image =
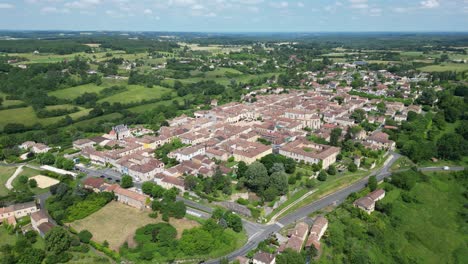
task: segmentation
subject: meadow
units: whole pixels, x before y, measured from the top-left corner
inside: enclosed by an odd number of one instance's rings
[[[386,196],[380,203],[392,206],[386,214],[376,211],[368,217],[357,217],[349,207],[351,201],[326,216],[330,222],[328,231],[325,236],[324,251],[318,263],[331,263],[344,262],[344,258],[372,263],[404,263],[410,260],[415,263],[463,263],[468,257],[466,223],[461,215],[466,199],[463,195],[466,190],[466,175],[456,177],[452,174],[430,173],[426,181],[419,182],[408,192],[391,186],[387,188]],[[342,248],[346,243],[351,245],[351,252],[343,253]],[[409,201],[402,196],[413,197],[415,201]]]
[[[456,63],[441,63],[443,64],[436,65],[432,65],[419,68],[417,69],[419,70],[427,72],[434,72],[453,71],[461,72],[464,71],[468,71],[468,64]]]
[[[0,110],[0,129],[2,129],[6,124],[11,123],[23,124],[27,126],[31,126],[37,123],[44,125],[47,125],[55,123],[64,118],[65,116],[52,117],[46,118],[38,118],[35,112],[31,106],[27,106],[29,107],[24,107],[12,109]],[[79,111],[68,115],[74,120],[83,116],[87,116],[91,109],[83,109]]]
[[[139,85],[128,85],[126,91],[112,95],[113,96],[106,97],[98,101],[99,103],[104,102],[114,103],[119,102],[123,104],[130,103],[135,103],[139,102],[143,100],[148,100],[161,98],[162,95],[166,93],[175,93],[175,91],[164,87],[158,86],[154,86],[150,88],[145,86]]]

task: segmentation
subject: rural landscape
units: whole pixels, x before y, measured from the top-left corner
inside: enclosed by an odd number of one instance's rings
[[[392,16],[370,1],[354,0],[325,5],[286,1],[164,1],[160,3],[82,0],[74,1],[0,1],[0,20],[9,27],[0,29],[0,264],[107,263],[230,263],[248,264],[359,263],[467,263],[468,257],[468,32],[466,17],[461,16],[423,30],[423,22],[415,21],[409,30],[396,30],[387,20]],[[353,18],[348,26],[337,21],[319,28],[303,29],[299,20],[307,9],[318,17],[319,9],[334,16],[345,13],[370,14],[365,23],[376,26],[355,30]],[[443,9],[448,13],[467,9],[466,3],[431,0],[392,9],[395,16],[411,14],[423,21],[437,16],[434,12]],[[11,25],[7,18],[19,18],[20,8],[30,7],[42,23]],[[246,25],[241,10],[263,18]],[[63,27],[55,28],[53,18],[63,18]],[[143,20],[167,26],[148,28]],[[189,15],[169,25],[170,16],[182,16]],[[92,30],[69,25],[78,21]],[[296,11],[298,16],[292,22],[285,18]],[[231,19],[220,15],[231,9]],[[124,21],[136,28],[129,31]],[[95,25],[83,17],[95,18]],[[277,22],[276,15],[286,20]],[[132,15],[139,10],[143,16]]]

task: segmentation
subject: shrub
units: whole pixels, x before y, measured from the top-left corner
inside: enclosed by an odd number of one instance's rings
[[[87,230],[82,230],[78,235],[79,238],[81,242],[85,243],[89,243],[92,237],[93,237],[92,233]]]
[[[36,188],[37,186],[37,181],[34,179],[30,179],[29,182],[29,187],[32,188]]]

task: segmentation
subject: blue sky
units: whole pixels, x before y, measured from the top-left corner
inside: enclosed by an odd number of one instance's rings
[[[105,30],[160,31],[267,32],[273,32],[372,31],[468,31],[468,0],[304,0],[300,1],[272,0],[0,0],[0,29],[65,30]]]

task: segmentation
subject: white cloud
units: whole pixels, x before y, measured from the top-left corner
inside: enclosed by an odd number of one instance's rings
[[[247,10],[254,13],[258,13],[259,12],[259,8],[255,6],[251,6],[247,7]]]
[[[204,16],[209,17],[215,17],[218,15],[216,13],[212,12],[209,13]]]
[[[369,11],[369,15],[372,16],[381,16],[382,12],[382,9],[378,8],[371,8]]]
[[[206,8],[204,6],[199,4],[196,4],[191,7],[193,10],[202,10]]]
[[[424,0],[426,1],[421,1],[420,3],[423,8],[430,8],[428,9],[439,7],[440,5],[439,0]]]
[[[299,7],[304,7],[305,6],[303,2],[298,2],[297,5]]]
[[[14,5],[7,3],[0,3],[0,9],[10,9],[15,7]]]
[[[149,15],[153,13],[154,12],[150,9],[146,9],[142,12],[145,14]]]
[[[40,11],[42,11],[40,12],[45,14],[48,13],[69,13],[69,9],[65,8],[63,8],[63,9],[51,6],[45,6],[47,7],[43,7]]]
[[[351,3],[350,7],[356,9],[367,9],[369,6],[367,2],[369,1],[365,0],[349,0],[350,4]]]
[[[270,7],[271,6],[275,8],[287,8],[289,4],[287,3],[289,2],[283,1],[282,2],[278,2],[270,3]]]
[[[65,4],[66,7],[72,8],[85,9],[94,7],[97,5],[101,4],[101,0],[80,0],[71,2]]]
[[[168,4],[171,6],[183,6],[181,7],[195,5],[196,3],[196,1],[194,0],[170,0]]]

